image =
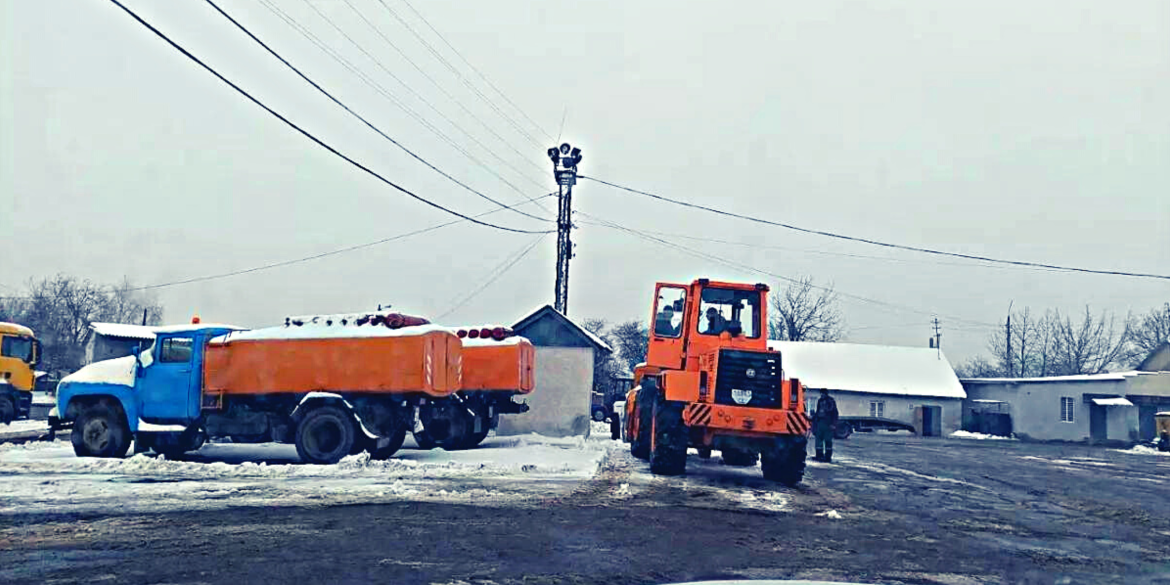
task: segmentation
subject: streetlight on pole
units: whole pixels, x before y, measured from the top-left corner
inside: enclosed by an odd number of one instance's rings
[[[569,143],[564,143],[557,147],[548,148],[547,153],[553,164],[554,177],[558,184],[558,219],[557,258],[554,308],[564,315],[568,315],[568,297],[569,263],[572,256],[572,245],[570,237],[571,224],[571,206],[572,188],[576,183],[578,165],[582,159],[581,148],[572,147]]]

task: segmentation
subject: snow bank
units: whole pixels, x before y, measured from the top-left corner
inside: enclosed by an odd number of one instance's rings
[[[384,326],[364,325],[365,326],[345,325],[306,324],[301,326],[292,325],[229,333],[212,339],[210,343],[217,344],[228,343],[232,341],[257,340],[276,340],[393,337],[416,336],[436,331],[451,332],[447,328],[435,325],[424,325],[391,329]]]
[[[4,440],[34,438],[43,433],[47,433],[49,429],[47,421],[43,420],[17,420],[5,425],[0,425],[0,440]]]
[[[952,438],[986,440],[1017,440],[1013,437],[1007,437],[959,430],[954,432],[949,435]]]
[[[132,355],[118,358],[96,362],[86,366],[61,380],[62,383],[100,383],[113,384],[133,387],[134,380],[135,359]]]
[[[1141,445],[1139,444],[1128,450],[1114,450],[1123,453],[1145,455],[1170,456],[1170,452],[1159,451],[1156,447],[1152,447],[1148,445]]]
[[[518,345],[529,340],[521,336],[512,336],[500,341],[497,341],[491,338],[464,338],[461,340],[464,347],[495,346],[499,346]]]

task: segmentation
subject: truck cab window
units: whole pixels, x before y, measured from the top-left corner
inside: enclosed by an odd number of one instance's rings
[[[760,320],[760,292],[752,290],[741,290],[708,288],[703,290],[701,297],[699,321],[697,330],[700,334],[717,336],[726,331],[741,334],[751,339],[759,338],[761,329]]]
[[[182,363],[191,361],[193,342],[192,338],[183,338],[176,337],[172,338],[162,339],[159,361],[163,363]]]
[[[686,290],[678,287],[661,287],[659,291],[655,312],[654,327],[654,336],[663,337],[677,338],[681,333],[683,316],[685,308]]]
[[[0,341],[0,356],[20,359],[27,363],[31,363],[33,357],[32,353],[33,341],[28,338],[4,336]]]

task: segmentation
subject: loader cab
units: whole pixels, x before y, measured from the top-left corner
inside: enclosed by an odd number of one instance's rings
[[[746,284],[711,281],[707,279],[698,279],[689,285],[669,283],[657,283],[649,339],[647,366],[668,369],[696,369],[699,355],[723,348],[732,348],[763,351],[767,350],[766,325],[766,296],[769,288],[763,284]]]

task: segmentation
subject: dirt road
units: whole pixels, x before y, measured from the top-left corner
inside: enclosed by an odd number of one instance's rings
[[[858,435],[838,445],[838,464],[811,466],[805,484],[791,491],[768,484],[751,471],[691,457],[686,478],[656,478],[624,452],[611,454],[596,477],[569,493],[505,507],[408,502],[324,507],[250,508],[159,514],[14,515],[0,517],[0,581],[14,583],[66,583],[104,581],[123,583],[407,583],[411,584],[656,583],[714,578],[814,578],[879,583],[1170,583],[1170,458],[1082,447]]]

